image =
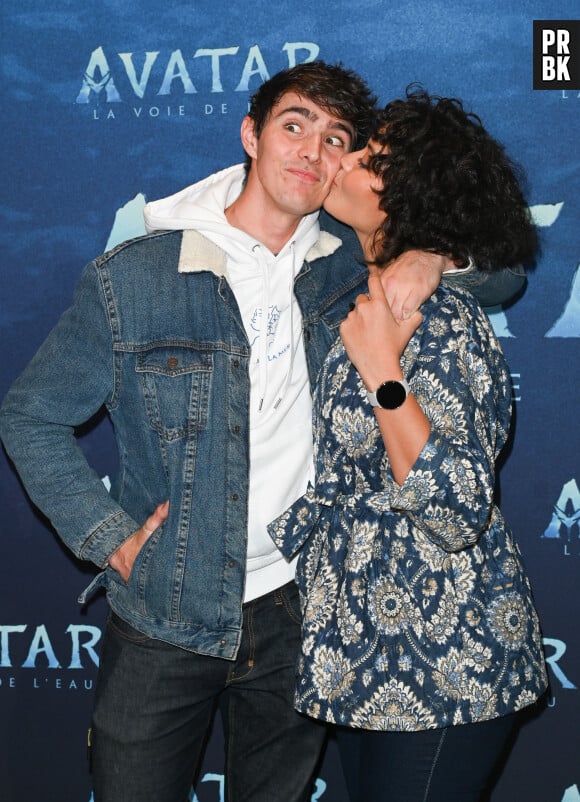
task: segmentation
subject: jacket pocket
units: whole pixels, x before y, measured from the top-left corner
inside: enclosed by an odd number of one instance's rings
[[[136,369],[141,378],[147,415],[152,427],[165,441],[174,441],[207,427],[210,381],[213,368],[212,355],[187,346],[172,344],[155,346],[137,354]]]

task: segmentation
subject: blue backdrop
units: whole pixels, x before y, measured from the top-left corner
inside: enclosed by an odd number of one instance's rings
[[[524,727],[492,796],[494,802],[580,802],[580,635],[579,344],[580,328],[579,145],[580,91],[533,91],[532,19],[578,19],[579,0],[476,0],[392,2],[381,0],[290,3],[275,9],[269,0],[155,3],[150,0],[108,0],[87,4],[72,0],[3,0],[0,27],[3,102],[1,202],[2,285],[0,325],[4,357],[0,366],[0,395],[4,393],[67,305],[83,265],[113,243],[143,231],[141,211],[145,201],[171,193],[215,170],[243,159],[238,130],[251,92],[268,76],[293,63],[318,57],[354,68],[368,80],[384,102],[403,93],[408,82],[419,81],[431,92],[462,97],[528,172],[530,201],[542,236],[542,256],[522,299],[508,308],[491,314],[512,368],[516,401],[515,437],[500,472],[501,504],[517,535],[529,569],[542,622],[551,679],[550,707]],[[94,573],[69,555],[27,499],[6,457],[0,454],[0,798],[5,802],[88,802],[91,795],[85,745],[106,605],[101,597],[83,610],[75,601]],[[108,421],[100,419],[82,432],[82,446],[104,480],[115,471],[116,459]],[[223,800],[220,727],[214,732],[196,793],[200,802]],[[313,800],[345,802],[335,748],[331,742]]]

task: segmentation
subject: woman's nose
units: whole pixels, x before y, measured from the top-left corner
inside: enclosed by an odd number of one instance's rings
[[[360,155],[361,151],[353,151],[343,155],[340,162],[342,169],[346,170],[350,170],[356,162]]]

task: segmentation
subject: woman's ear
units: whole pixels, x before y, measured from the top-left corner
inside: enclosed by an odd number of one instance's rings
[[[254,121],[247,115],[242,119],[241,130],[241,141],[245,151],[251,159],[255,159],[257,156],[257,148],[258,138],[255,134],[255,128]]]

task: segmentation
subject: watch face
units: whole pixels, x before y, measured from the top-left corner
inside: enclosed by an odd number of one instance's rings
[[[395,409],[401,406],[405,400],[407,395],[406,389],[400,381],[388,381],[379,386],[376,392],[376,398],[380,407],[387,409]]]

